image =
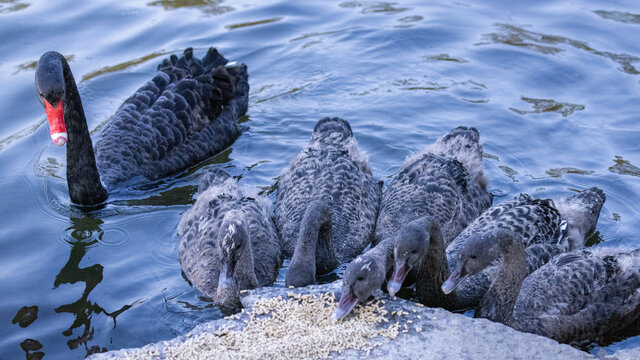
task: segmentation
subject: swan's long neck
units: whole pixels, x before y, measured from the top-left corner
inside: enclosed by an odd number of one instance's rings
[[[519,239],[511,238],[510,240],[500,239],[500,246],[503,253],[503,264],[494,282],[486,293],[477,310],[477,317],[482,317],[508,325],[512,323],[514,306],[524,279],[529,275],[525,249],[522,243]]]
[[[307,208],[302,220],[299,235],[285,282],[287,286],[291,285],[296,286],[303,286],[315,283],[316,278],[316,274],[324,274],[334,269],[338,263],[333,247],[331,213],[331,209],[328,203],[321,201],[312,201]]]
[[[425,305],[432,307],[442,307],[446,309],[456,308],[457,300],[455,293],[446,295],[442,292],[441,287],[445,280],[449,277],[450,273],[446,259],[446,249],[440,227],[436,220],[430,217],[426,217],[421,219],[425,227],[428,231],[429,241],[429,248],[427,253],[424,257],[418,272],[418,279],[416,283],[416,292],[421,301]]]
[[[67,147],[67,180],[70,197],[73,202],[82,205],[91,205],[100,203],[106,200],[108,195],[101,182],[97,168],[92,144],[81,100],[73,75],[67,62],[62,57],[62,62],[65,85],[64,114],[65,126],[68,134]]]

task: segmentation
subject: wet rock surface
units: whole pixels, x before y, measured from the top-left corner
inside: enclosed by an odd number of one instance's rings
[[[346,350],[339,354],[334,353],[330,355],[344,359],[356,359],[365,356],[370,358],[421,359],[429,358],[470,359],[499,358],[504,359],[589,359],[594,357],[590,354],[546,338],[531,334],[521,333],[506,326],[483,319],[474,319],[437,308],[428,308],[416,303],[392,297],[379,291],[374,295],[381,300],[384,307],[388,312],[386,316],[390,323],[379,323],[381,327],[397,322],[400,326],[398,336],[394,339],[379,337],[370,340],[378,344],[368,352],[357,350]],[[223,327],[230,330],[240,330],[245,326],[253,307],[260,299],[281,297],[291,299],[290,294],[309,294],[319,296],[328,292],[335,294],[339,299],[341,280],[329,284],[309,286],[304,288],[290,289],[279,287],[264,288],[243,293],[241,301],[245,307],[245,311],[231,319],[215,320],[198,326],[188,333],[171,340],[151,344],[139,349],[127,349],[92,355],[91,360],[128,358],[136,351],[144,350],[148,354],[154,354],[154,359],[168,359],[163,349],[181,344],[193,337],[206,332],[213,333]],[[639,359],[640,351],[635,349],[626,349],[606,358],[611,359]]]

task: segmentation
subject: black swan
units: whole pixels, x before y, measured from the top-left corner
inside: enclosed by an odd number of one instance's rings
[[[189,47],[181,58],[173,55],[158,65],[158,74],[124,102],[100,132],[100,136],[93,148],[81,100],[69,65],[61,54],[51,51],[42,55],[37,64],[35,75],[35,85],[38,98],[45,108],[52,140],[57,146],[67,144],[67,181],[71,202],[82,205],[94,205],[105,201],[109,191],[117,184],[138,176],[153,180],[186,168],[199,162],[229,146],[241,133],[237,118],[246,112],[248,104],[248,76],[246,66],[225,67],[227,60],[214,49],[210,49],[202,60],[193,57],[193,50]]]
[[[444,256],[445,246],[455,238],[465,227],[491,205],[492,199],[486,188],[487,181],[483,174],[482,149],[476,128],[457,127],[418,154],[408,158],[384,192],[376,227],[374,247],[351,262],[344,273],[341,300],[334,314],[334,318],[343,319],[357,303],[365,301],[373,291],[382,285],[388,269],[395,263],[395,268],[389,283],[390,293],[394,294],[401,285],[409,271],[413,268],[417,271],[416,277],[421,280],[416,283],[417,294],[426,303],[444,306],[445,300],[438,288],[443,280],[436,279],[443,276],[435,269],[439,266],[446,267]],[[420,261],[425,254],[418,254],[418,250],[407,253],[396,247],[397,239],[403,238],[420,242],[425,245],[424,249],[431,249],[428,257],[439,258],[436,264],[431,261]],[[419,267],[419,262],[428,265]],[[426,297],[434,297],[431,301]]]
[[[603,340],[607,336],[624,330],[635,323],[640,319],[640,249],[628,252],[620,252],[616,249],[596,248],[579,250],[559,255],[529,275],[525,260],[525,249],[517,234],[501,229],[497,235],[499,246],[504,258],[501,273],[492,286],[494,299],[489,303],[493,306],[493,320],[499,321],[520,331],[532,333],[548,337],[560,342],[579,346]]]
[[[336,268],[339,264],[353,259],[370,243],[372,238],[381,195],[380,185],[373,177],[367,160],[359,151],[349,122],[338,118],[327,118],[317,121],[308,146],[300,152],[296,158],[280,177],[275,208],[275,219],[283,241],[285,253],[292,258],[284,281],[287,286],[305,286],[316,282],[316,275],[327,273]]]
[[[466,278],[478,273],[495,261],[499,262],[500,252],[497,247],[497,239],[493,236],[497,229],[506,229],[518,235],[525,247],[535,244],[558,244],[566,251],[583,247],[585,239],[595,230],[600,211],[606,199],[605,193],[596,186],[555,202],[550,199],[535,199],[526,194],[522,194],[512,201],[497,205],[487,210],[456,238],[447,250],[450,251],[448,258],[451,274],[442,287],[443,292],[450,293],[460,284],[468,284],[469,282],[482,283],[478,288],[484,290],[478,294],[481,298],[495,277],[496,272],[492,271],[477,279],[465,281]],[[548,260],[544,252],[539,255]]]
[[[183,215],[178,227],[180,239],[178,254],[181,266],[185,275],[198,290],[222,306],[239,307],[239,291],[270,285],[275,281],[283,259],[281,245],[269,212],[269,206],[265,198],[257,197],[250,197],[243,192],[235,180],[222,170],[215,169],[206,173],[200,180],[197,202]]]

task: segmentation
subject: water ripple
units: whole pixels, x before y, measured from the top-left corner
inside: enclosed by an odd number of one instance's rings
[[[347,8],[362,8],[360,12],[363,14],[376,13],[384,13],[389,14],[398,13],[410,10],[410,8],[402,7],[397,7],[398,2],[373,2],[347,1],[339,4],[340,7]]]
[[[572,114],[576,111],[584,110],[585,106],[583,105],[567,103],[561,103],[551,99],[538,99],[523,97],[521,97],[522,100],[533,105],[534,110],[522,110],[511,107],[509,109],[521,115],[532,114],[536,114],[548,112],[553,112],[560,113],[564,118]]]
[[[612,20],[617,22],[635,24],[640,24],[640,14],[635,14],[627,12],[598,10],[593,12],[600,16],[603,17],[601,18]]]
[[[585,51],[589,53],[607,58],[619,64],[623,72],[634,75],[640,74],[633,64],[640,62],[640,57],[627,54],[619,54],[607,51],[603,51],[597,50],[591,47],[585,42],[572,39],[562,36],[545,34],[528,30],[521,27],[509,24],[495,24],[500,32],[485,34],[483,38],[494,44],[503,44],[525,48],[545,54],[550,55],[554,55],[566,50],[553,45],[568,45],[574,48]],[[479,43],[475,45],[485,45],[488,43]]]
[[[158,0],[148,3],[149,6],[161,6],[165,10],[169,11],[184,8],[195,8],[206,14],[219,15],[235,10],[232,6],[220,6],[225,0]]]
[[[17,0],[2,0],[4,1],[0,1],[0,14],[3,14],[15,12],[25,9],[31,5],[28,3]]]
[[[628,160],[624,160],[621,156],[616,155],[614,160],[615,164],[613,166],[609,167],[609,171],[619,174],[640,177],[640,168],[632,164]]]

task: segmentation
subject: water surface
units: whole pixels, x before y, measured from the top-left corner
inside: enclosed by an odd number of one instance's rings
[[[315,122],[324,116],[340,116],[350,121],[361,148],[368,153],[375,176],[387,183],[403,160],[457,125],[477,126],[484,140],[486,172],[496,201],[504,201],[524,191],[542,197],[560,197],[591,186],[600,186],[608,196],[598,226],[597,246],[640,247],[640,101],[640,6],[637,1],[539,1],[516,5],[509,1],[477,2],[457,1],[231,1],[213,0],[92,2],[0,0],[0,188],[0,334],[0,359],[17,359],[42,352],[45,359],[81,359],[91,352],[138,346],[180,335],[200,323],[223,315],[184,281],[178,264],[176,228],[182,213],[192,204],[199,175],[208,167],[222,166],[245,185],[268,193],[280,171],[307,142]],[[34,95],[33,82],[35,63],[43,52],[56,49],[70,60],[94,136],[124,99],[154,75],[157,64],[169,54],[179,54],[190,45],[201,56],[209,46],[217,46],[226,57],[249,65],[251,90],[246,133],[227,151],[179,175],[112,194],[106,208],[88,215],[70,206],[65,181],[65,150],[51,144],[43,110]],[[606,351],[640,345],[640,338],[635,337],[607,346]]]

